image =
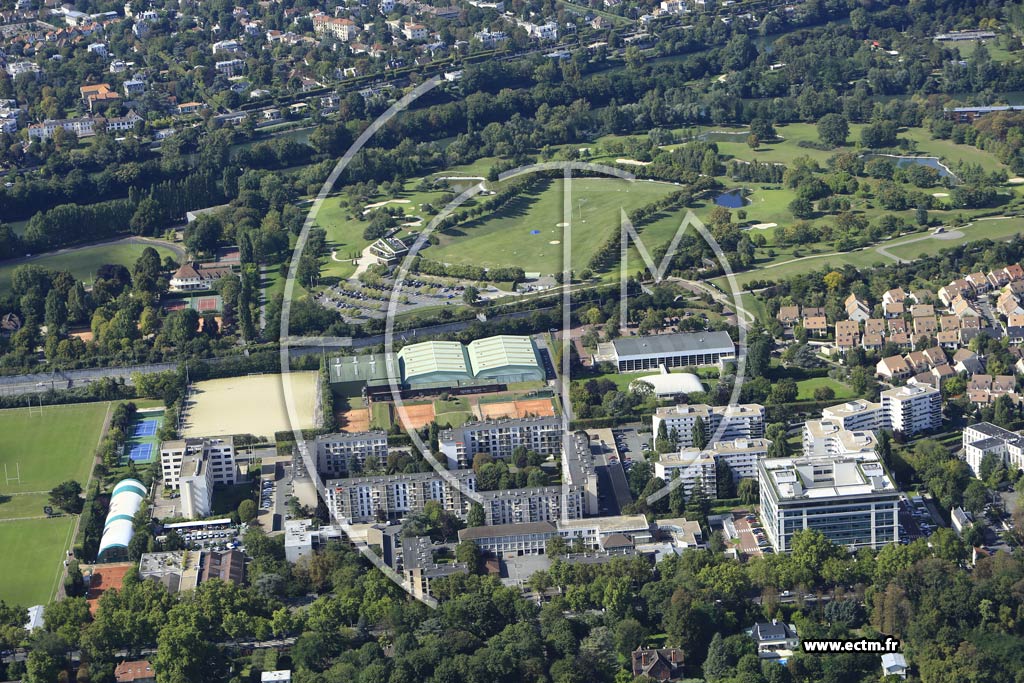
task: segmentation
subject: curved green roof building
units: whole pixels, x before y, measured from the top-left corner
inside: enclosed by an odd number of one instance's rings
[[[501,335],[473,341],[467,347],[458,342],[430,341],[405,346],[397,353],[403,384],[411,387],[427,385],[459,384],[477,382],[492,382],[511,383],[545,379],[545,373],[532,340],[527,336]]]

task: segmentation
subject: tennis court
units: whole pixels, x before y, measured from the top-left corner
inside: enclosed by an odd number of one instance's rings
[[[122,459],[122,465],[126,465],[130,462],[139,463],[150,463],[158,454],[159,441],[157,435],[163,422],[163,409],[144,409],[137,412],[133,422],[128,428]]]
[[[138,462],[148,462],[151,460],[153,452],[153,445],[150,443],[142,443],[131,446],[128,456],[131,461]]]
[[[196,308],[200,313],[204,313],[219,310],[219,304],[218,297],[200,297],[196,304]]]
[[[159,418],[147,418],[135,424],[132,436],[135,437],[144,437],[156,435],[158,427],[160,422]]]

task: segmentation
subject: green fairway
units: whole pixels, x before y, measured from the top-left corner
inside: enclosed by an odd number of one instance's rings
[[[106,264],[124,265],[130,268],[138,259],[146,247],[153,245],[120,243],[90,246],[72,250],[59,254],[43,255],[13,264],[9,263],[0,266],[0,293],[7,292],[10,287],[10,280],[14,269],[22,263],[30,263],[53,270],[69,271],[76,279],[91,283],[98,268]],[[168,256],[177,259],[175,251],[165,247],[155,247],[161,258]]]
[[[831,378],[826,377],[802,380],[797,382],[798,393],[797,400],[813,400],[815,390],[821,387],[830,387],[834,392],[834,397],[837,401],[855,397],[855,394],[849,386]]]
[[[62,561],[70,544],[75,519],[72,515],[59,518],[0,522],[0,546],[4,552],[0,554],[0,600],[25,607],[50,602],[55,594],[58,581],[63,570]]]
[[[457,227],[452,234],[437,234],[440,244],[425,251],[425,257],[443,262],[490,266],[518,266],[529,272],[554,273],[562,270],[565,234],[561,223],[565,222],[563,180],[551,180],[539,183],[531,192],[525,193],[510,202],[494,215]],[[571,201],[572,221],[571,254],[573,266],[577,272],[583,269],[596,251],[620,226],[620,207],[628,212],[674,192],[675,185],[642,181],[630,182],[612,178],[580,178],[571,181]]]
[[[105,402],[53,406],[43,405],[41,416],[37,407],[32,413],[29,408],[0,410],[0,430],[5,436],[5,446],[0,451],[0,475],[5,464],[10,478],[20,469],[20,482],[0,479],[0,494],[27,492],[46,492],[63,481],[74,480],[85,486],[89,476],[93,457],[110,404]],[[0,504],[0,518],[10,517]]]

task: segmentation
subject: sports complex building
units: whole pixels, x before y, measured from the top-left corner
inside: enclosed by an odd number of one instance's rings
[[[679,333],[619,338],[599,345],[595,360],[614,363],[619,372],[631,372],[651,369],[709,365],[718,365],[736,358],[735,345],[726,331],[706,331],[693,333]]]
[[[394,354],[377,353],[359,356],[335,358],[330,365],[331,386],[337,391],[352,396],[364,393],[372,396],[390,393],[390,379],[395,378],[405,397],[451,389],[466,393],[502,390],[507,384],[546,379],[546,375],[536,346],[529,336],[500,335],[474,341],[466,345],[453,341],[430,341],[407,345]]]
[[[108,561],[127,554],[128,545],[134,533],[133,520],[148,493],[146,487],[137,479],[123,479],[113,489],[110,499],[109,509],[105,522],[98,553],[98,561]]]

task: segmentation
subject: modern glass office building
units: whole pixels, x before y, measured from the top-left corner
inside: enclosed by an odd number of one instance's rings
[[[852,455],[762,459],[758,465],[761,500],[761,517],[767,537],[777,552],[789,552],[793,534],[803,529],[817,529],[834,543],[853,549],[864,547],[876,548],[898,541],[898,491],[875,453]]]

